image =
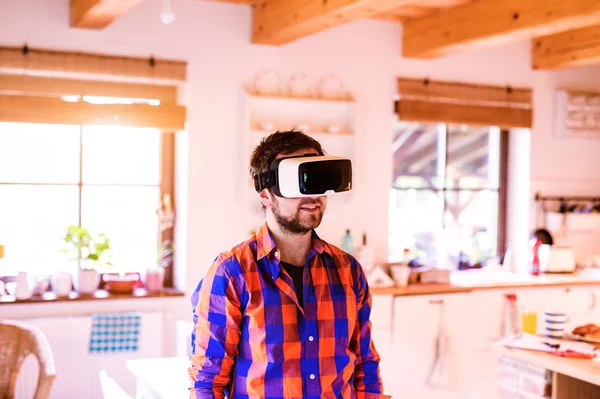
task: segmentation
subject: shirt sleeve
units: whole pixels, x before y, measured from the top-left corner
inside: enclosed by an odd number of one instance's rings
[[[355,369],[354,384],[357,399],[378,399],[382,397],[383,391],[383,387],[380,375],[380,366],[379,368],[380,357],[374,345],[371,335],[371,322],[370,320],[372,300],[365,274],[359,263],[353,260],[357,264],[358,284],[358,309],[357,322],[351,339],[357,360]]]
[[[230,382],[232,370],[237,353],[241,330],[240,326],[243,313],[240,297],[240,279],[241,275],[239,262],[233,258],[223,261],[217,258],[205,276],[192,296],[193,314],[192,350],[191,361],[188,371],[190,379],[190,398],[211,398],[219,399],[224,398],[225,391]]]

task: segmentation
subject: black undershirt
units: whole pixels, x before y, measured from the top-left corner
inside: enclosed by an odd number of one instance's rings
[[[291,277],[293,281],[295,289],[299,304],[303,309],[303,275],[304,267],[300,267],[281,261],[280,263],[281,265]]]

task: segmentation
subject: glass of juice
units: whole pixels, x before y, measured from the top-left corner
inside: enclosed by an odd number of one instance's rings
[[[536,334],[537,326],[537,313],[530,309],[523,309],[521,312],[521,332],[523,333]]]

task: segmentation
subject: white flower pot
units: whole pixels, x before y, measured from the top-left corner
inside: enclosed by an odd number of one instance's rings
[[[92,269],[79,269],[78,271],[76,280],[74,282],[75,289],[79,294],[86,295],[90,295],[94,293],[98,288],[100,281],[100,274],[96,270]]]
[[[59,272],[53,273],[51,277],[52,289],[54,293],[55,293],[57,297],[64,297],[69,295],[71,291],[72,287],[72,277],[71,273],[62,271],[64,272]]]

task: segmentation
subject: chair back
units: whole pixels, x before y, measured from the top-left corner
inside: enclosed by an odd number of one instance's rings
[[[99,375],[103,397],[105,399],[133,399],[113,378],[109,376],[106,369],[102,369],[99,373]]]
[[[45,399],[49,398],[51,388],[56,376],[56,371],[51,347],[42,331],[36,327],[13,320],[0,320],[0,399],[13,399],[15,395],[16,384],[18,375],[25,358],[31,354],[37,358],[39,365],[39,374],[34,399]]]

